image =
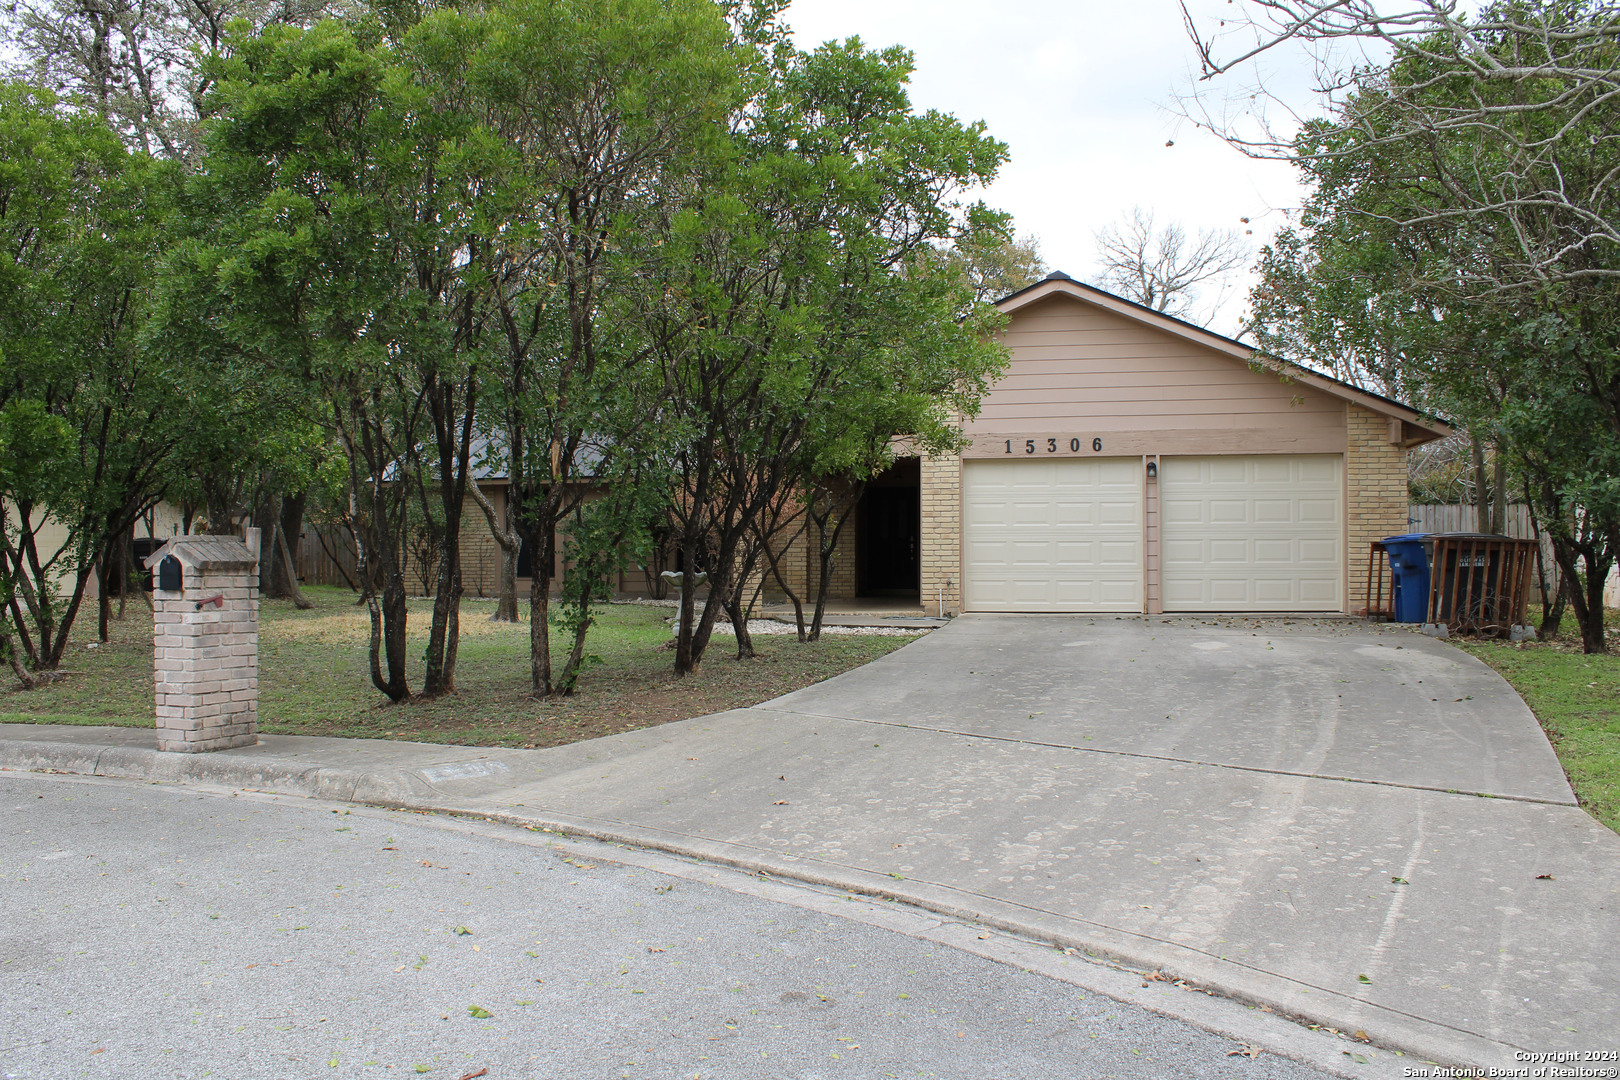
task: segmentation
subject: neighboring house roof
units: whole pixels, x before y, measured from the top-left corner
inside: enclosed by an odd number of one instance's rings
[[[470,476],[475,481],[492,484],[509,481],[510,453],[503,433],[497,432],[473,437],[470,450]],[[606,455],[600,447],[591,443],[583,443],[576,452],[574,467],[575,478],[583,480],[595,476]]]
[[[1401,445],[1411,447],[1453,434],[1453,426],[1403,403],[1344,382],[1259,351],[1256,347],[1227,337],[1073,279],[1059,270],[1042,280],[995,301],[996,308],[1008,315],[1056,296],[1069,296],[1204,346],[1246,365],[1257,364],[1281,376],[1403,422]]]

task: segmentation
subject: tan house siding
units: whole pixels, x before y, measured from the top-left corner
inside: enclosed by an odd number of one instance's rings
[[[926,610],[936,613],[942,594],[947,612],[961,612],[961,457],[926,457],[921,460],[920,583],[920,601]]]
[[[69,528],[36,508],[32,521],[37,529],[34,540],[38,556],[42,565],[61,553],[69,538]],[[52,575],[56,592],[64,597],[72,592],[77,571],[67,567],[71,553],[67,553],[57,565]],[[20,528],[20,515],[8,500],[5,504],[6,519],[5,526],[14,537]],[[85,599],[99,597],[97,578],[92,574],[88,580]]]
[[[1373,541],[1408,532],[1409,501],[1407,463],[1408,452],[1390,439],[1390,419],[1356,404],[1346,404],[1348,440],[1345,467],[1348,590],[1347,605],[1351,612],[1363,611],[1367,602],[1369,544]]]
[[[1151,431],[1206,432],[1267,431],[1272,438],[1310,437],[1326,426],[1342,429],[1343,402],[1335,397],[1269,373],[1258,373],[1246,364],[1174,334],[1066,296],[1056,296],[1014,313],[1003,337],[1012,355],[1008,372],[986,395],[979,417],[967,427],[973,435],[1013,435],[1082,427],[1094,437]],[[1211,445],[1208,450],[1238,452],[1244,448]],[[1132,452],[1131,448],[1113,444],[1105,452]],[[1176,446],[1172,452],[1198,452]]]

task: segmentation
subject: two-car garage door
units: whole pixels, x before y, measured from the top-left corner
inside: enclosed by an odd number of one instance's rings
[[[1164,457],[1158,478],[1160,583],[1164,611],[1342,611],[1343,579],[1342,458],[1338,455]],[[967,460],[963,469],[964,607],[970,611],[1143,612],[1147,482],[1141,458],[1066,458],[1041,460]]]
[[[968,611],[1141,611],[1143,583],[1143,484],[1141,459],[1062,458],[1042,460],[966,460],[963,469],[964,568],[963,605]]]

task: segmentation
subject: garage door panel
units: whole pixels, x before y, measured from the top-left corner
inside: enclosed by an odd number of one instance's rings
[[[1248,463],[1244,468],[1245,476],[1249,483],[1264,484],[1291,485],[1300,471],[1292,457],[1276,456],[1239,459]],[[1234,461],[1233,477],[1237,480],[1237,469]]]
[[[1297,594],[1292,579],[1271,579],[1259,578],[1254,581],[1255,597],[1262,606],[1288,605],[1293,603]]]
[[[1342,458],[1337,455],[1272,455],[1163,459],[1160,472],[1162,593],[1165,611],[1342,610],[1343,562]]]
[[[1338,568],[1339,543],[1335,540],[1319,540],[1301,539],[1299,543],[1299,558],[1301,562],[1314,565],[1321,568]]]
[[[1337,455],[1311,455],[1294,457],[1296,475],[1300,482],[1325,486],[1335,486],[1339,483],[1341,460]]]
[[[964,607],[976,611],[1142,611],[1142,471],[1139,458],[1012,461],[967,460],[963,467]]]
[[[1298,520],[1304,524],[1330,524],[1338,526],[1340,517],[1340,503],[1336,500],[1302,500],[1298,507]]]
[[[1119,501],[1104,503],[1097,507],[1097,523],[1106,526],[1132,527],[1140,528],[1141,520],[1141,508],[1140,495],[1135,500],[1128,502]]]
[[[1287,499],[1266,498],[1256,500],[1253,505],[1253,515],[1252,519],[1255,524],[1292,524],[1300,510],[1295,503]]]
[[[1269,540],[1257,538],[1253,545],[1253,559],[1256,563],[1267,564],[1281,564],[1285,566],[1293,565],[1297,560],[1296,548],[1293,541],[1286,539]]]
[[[1306,581],[1301,589],[1301,596],[1305,603],[1305,610],[1338,610],[1340,588],[1323,580]]]

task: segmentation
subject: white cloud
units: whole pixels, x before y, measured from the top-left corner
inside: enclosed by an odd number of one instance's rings
[[[912,86],[913,103],[988,124],[991,134],[1009,144],[1012,159],[987,194],[987,201],[1014,214],[1019,230],[1037,236],[1049,265],[1084,279],[1095,271],[1093,233],[1137,204],[1152,210],[1161,222],[1177,221],[1190,228],[1252,229],[1256,249],[1282,224],[1282,210],[1299,205],[1302,196],[1290,166],[1275,162],[1255,162],[1178,116],[1171,106],[1190,85],[1197,60],[1175,0],[1104,3],[1093,0],[1032,0],[999,10],[966,0],[796,0],[785,15],[801,46],[856,35],[871,46],[903,45],[914,51],[917,67]],[[1231,333],[1242,313],[1246,284],[1213,322],[1212,328]],[[1272,77],[1297,94],[1309,71],[1273,69]],[[1195,13],[1224,17],[1234,6],[1208,0]]]

